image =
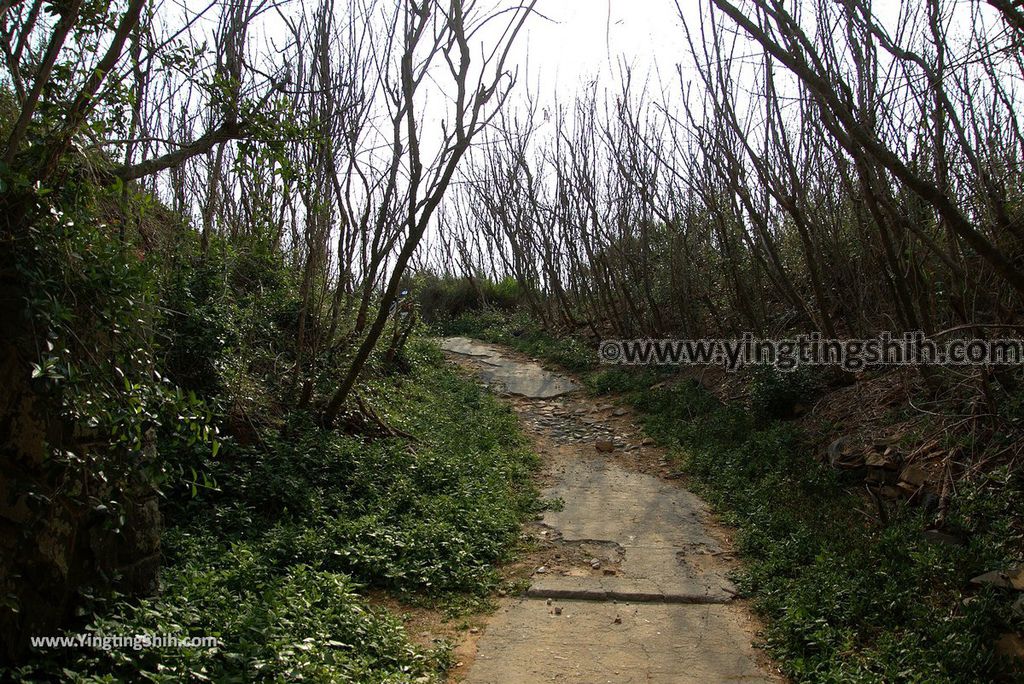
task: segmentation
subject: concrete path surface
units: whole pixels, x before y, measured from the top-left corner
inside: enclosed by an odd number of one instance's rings
[[[473,357],[479,362],[478,372],[481,377],[499,391],[539,399],[554,397],[576,389],[576,384],[568,378],[546,371],[535,363],[519,361],[506,357],[496,346],[463,337],[445,338],[442,344],[442,350]]]
[[[735,589],[727,574],[735,567],[726,536],[699,498],[665,478],[667,465],[651,442],[643,437],[626,409],[598,403],[580,393],[572,380],[549,372],[518,354],[466,338],[450,338],[442,344],[455,360],[473,369],[486,382],[506,391],[544,461],[544,495],[562,501],[561,509],[549,511],[528,530],[538,541],[539,551],[530,558],[533,570],[525,596],[506,599],[478,638],[466,672],[457,672],[455,680],[475,684],[678,682],[778,682],[766,657],[752,646],[757,628],[745,606],[734,600]]]

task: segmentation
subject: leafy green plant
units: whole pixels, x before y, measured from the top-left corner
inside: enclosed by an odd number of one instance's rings
[[[749,368],[750,405],[754,416],[760,420],[784,419],[793,417],[797,405],[801,403],[807,405],[816,390],[811,368],[807,366],[801,366],[792,370],[784,371],[770,365],[757,365]]]
[[[60,669],[62,653],[43,652],[39,662],[7,673],[27,682],[43,681],[55,670],[72,682],[107,682],[111,676],[123,680],[163,682],[198,681],[228,682],[232,681],[407,682],[430,677],[438,670],[434,657],[445,658],[445,648],[430,654],[410,645],[398,620],[381,610],[369,607],[357,593],[358,586],[346,576],[293,564],[280,572],[269,571],[253,548],[243,544],[217,555],[196,548],[189,561],[166,572],[164,594],[158,599],[115,603],[107,615],[88,624],[85,631],[98,637],[146,635],[183,638],[215,637],[220,645],[161,648],[76,649],[72,662]],[[199,540],[178,538],[177,543],[195,545]]]
[[[251,446],[226,439],[209,471],[218,486],[197,497],[171,491],[164,509],[169,525],[163,541],[165,564],[161,595],[140,601],[99,600],[70,631],[104,634],[163,634],[219,637],[219,648],[38,652],[32,665],[2,674],[28,681],[45,681],[56,676],[78,681],[118,679],[242,681],[405,682],[432,680],[451,662],[447,644],[428,652],[411,645],[396,619],[369,606],[361,594],[367,586],[387,589],[413,601],[449,607],[453,613],[482,608],[501,581],[494,567],[520,547],[521,524],[543,506],[529,478],[536,462],[511,410],[445,365],[437,347],[415,338],[408,349],[409,374],[378,376],[360,388],[363,399],[396,428],[416,437],[371,437],[321,429],[306,412],[289,415],[285,431],[265,430]]]
[[[112,200],[110,193],[88,183],[68,182],[57,193],[38,187],[29,203],[30,240],[17,246],[14,262],[29,290],[25,309],[44,344],[32,366],[33,389],[58,407],[63,420],[76,428],[71,440],[50,440],[51,458],[67,467],[69,479],[103,481],[107,500],[96,500],[95,492],[88,496],[87,505],[114,511],[129,481],[142,470],[151,483],[158,485],[183,474],[166,461],[152,458],[151,448],[158,442],[172,452],[199,450],[207,459],[218,447],[217,431],[210,408],[192,392],[183,390],[160,371],[155,352],[159,314],[155,296],[157,272],[147,262],[146,254],[110,237],[114,227],[97,221]],[[83,459],[78,444],[89,443],[89,458]]]
[[[867,504],[846,490],[833,471],[813,459],[795,424],[757,419],[738,407],[721,405],[696,384],[682,383],[636,396],[648,432],[665,443],[679,446],[675,454],[693,484],[739,532],[736,540],[747,564],[737,580],[766,621],[765,643],[785,673],[796,681],[873,682],[889,681],[962,682],[1002,680],[1011,676],[992,648],[1000,632],[1020,626],[1021,618],[1010,615],[1010,595],[990,589],[968,597],[966,580],[982,572],[1020,562],[1022,543],[1019,517],[1009,511],[1024,504],[1024,488],[1017,477],[970,481],[951,507],[949,523],[967,532],[969,542],[962,546],[930,544],[921,534],[927,522],[920,510],[905,505],[892,508],[888,526],[875,526],[857,510]]]

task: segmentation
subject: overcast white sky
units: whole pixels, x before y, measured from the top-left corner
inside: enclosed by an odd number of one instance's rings
[[[561,90],[568,95],[583,83],[599,78],[602,85],[610,85],[623,55],[637,75],[647,74],[657,62],[670,75],[674,64],[683,61],[685,37],[673,0],[541,0],[536,8],[542,16],[533,16],[519,45],[518,62],[527,67],[531,89],[539,89],[545,100],[551,90]]]
[[[692,63],[676,0],[538,0],[537,14],[528,20],[512,51],[507,67],[519,66],[518,92],[513,95],[514,100],[524,95],[524,88],[539,98],[543,107],[556,98],[569,103],[580,89],[597,80],[599,93],[615,90],[623,63],[632,68],[635,84],[650,76],[648,83],[650,91],[659,91],[659,84],[670,90],[669,101],[678,97],[676,64],[689,68]],[[262,27],[252,32],[258,43],[268,37],[278,45],[288,42],[288,34],[276,11],[270,10],[261,17]],[[894,0],[874,2],[873,11],[893,30],[898,30],[900,6],[911,6]],[[230,0],[162,0],[167,8],[178,7],[187,15]],[[678,0],[692,30],[699,31],[699,15],[707,0]],[[495,44],[499,39],[506,22],[499,19],[477,35],[477,42]],[[291,0],[280,5],[282,13],[292,15],[304,9],[310,12],[315,0]],[[479,11],[517,6],[522,0],[477,0]],[[950,22],[955,35],[959,19],[966,19],[969,2],[954,2],[949,5],[958,10]],[[217,12],[211,12],[200,25],[214,26]],[[428,111],[438,106],[432,102]]]

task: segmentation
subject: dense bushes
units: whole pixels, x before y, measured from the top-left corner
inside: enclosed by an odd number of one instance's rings
[[[424,272],[410,278],[409,286],[414,293],[420,311],[425,321],[431,324],[444,325],[468,313],[489,309],[508,313],[515,310],[523,301],[522,288],[514,278],[506,278],[496,282],[482,276],[473,279],[465,278],[441,277]]]
[[[22,187],[34,229],[12,257],[31,296],[9,299],[24,307],[12,321],[26,327],[24,337],[49,341],[25,352],[33,363],[32,391],[66,427],[67,441],[49,441],[45,467],[2,483],[38,500],[38,520],[25,523],[23,535],[43,546],[50,528],[66,529],[69,548],[77,534],[99,547],[78,560],[45,622],[35,604],[10,605],[15,587],[4,585],[8,633],[38,636],[64,634],[217,636],[219,648],[145,649],[33,649],[0,677],[31,681],[71,680],[354,681],[404,682],[434,675],[446,666],[444,647],[431,654],[411,646],[394,617],[369,607],[360,593],[368,586],[450,603],[479,603],[498,582],[495,566],[517,545],[521,521],[537,506],[529,475],[534,462],[511,413],[444,365],[438,350],[415,338],[388,360],[375,355],[356,391],[371,413],[352,408],[339,430],[326,430],[316,419],[316,406],[298,410],[295,366],[301,283],[283,255],[254,237],[229,241],[213,235],[204,250],[197,235],[142,196],[69,181],[57,192]],[[24,563],[3,576],[30,576],[46,602],[56,594],[34,554],[3,559]],[[330,391],[345,366],[341,353],[320,350],[319,397]],[[117,581],[122,568],[99,556],[102,550],[134,571],[147,569],[145,586]],[[122,237],[119,223],[131,215],[144,225]],[[74,528],[52,512],[75,511]],[[36,620],[31,629],[17,622],[22,614]],[[327,316],[308,318],[307,331]],[[155,597],[157,566],[163,565]]]
[[[153,260],[166,265],[160,276],[160,317],[156,338],[160,369],[172,382],[206,401],[233,435],[251,441],[255,428],[279,422],[289,387],[285,371],[294,361],[295,334],[299,305],[294,277],[281,255],[257,241],[228,242],[215,237],[204,255],[196,235],[186,232],[176,239],[170,254],[161,254]],[[201,461],[190,464],[198,469]]]
[[[409,645],[396,620],[367,607],[357,590],[368,585],[436,597],[482,599],[498,580],[494,567],[517,545],[521,521],[535,511],[538,501],[528,476],[535,458],[518,432],[514,415],[472,383],[444,366],[438,350],[417,341],[409,351],[411,373],[372,382],[364,388],[365,397],[387,421],[417,438],[361,436],[317,429],[304,414],[291,415],[286,438],[265,430],[256,444],[243,447],[228,439],[207,469],[218,487],[192,497],[183,492],[169,501],[163,591],[159,598],[94,606],[97,615],[73,629],[109,634],[168,633],[180,636],[218,636],[223,644],[217,649],[42,652],[40,660],[18,674],[31,679],[66,668],[77,677],[148,676],[157,681],[177,681],[198,674],[216,681],[275,680],[402,682],[429,675],[445,665],[445,650],[427,654]]]
[[[967,682],[996,680],[1010,676],[992,648],[1002,631],[1022,624],[1010,611],[1011,596],[1001,590],[969,591],[967,580],[975,575],[1018,562],[1022,543],[1018,512],[1024,504],[1024,482],[1018,477],[991,475],[963,482],[947,522],[952,528],[964,530],[965,545],[928,543],[922,533],[927,522],[921,510],[904,504],[895,508],[887,525],[871,524],[859,509],[871,505],[848,491],[833,470],[813,459],[795,424],[771,421],[735,406],[722,406],[695,383],[684,383],[636,394],[648,432],[677,449],[676,456],[694,484],[739,531],[739,549],[747,561],[739,583],[767,620],[767,645],[788,676],[801,681],[872,682],[876,681]],[[753,379],[771,408],[800,395],[791,386],[779,389],[759,374]]]
[[[784,372],[772,366],[760,365],[748,368],[749,378],[749,402],[752,413],[759,421],[767,421],[775,419],[788,419],[799,413],[801,405],[805,411],[808,407],[807,403],[814,397],[818,388],[812,367],[804,366]]]
[[[410,645],[398,621],[383,610],[368,607],[347,576],[296,565],[269,572],[263,557],[245,545],[235,545],[216,556],[213,562],[192,561],[166,570],[162,596],[137,603],[117,602],[85,629],[96,636],[171,635],[178,638],[193,636],[217,636],[221,647],[77,649],[71,662],[57,660],[63,653],[46,653],[56,660],[40,661],[7,673],[26,681],[46,681],[59,672],[68,682],[126,681],[178,682],[187,681],[237,682],[258,680],[283,682],[310,681],[408,682],[430,675],[445,658],[443,650],[426,654]],[[211,556],[202,538],[175,539],[170,535],[173,547],[187,546],[196,558]]]
[[[373,439],[318,430],[302,414],[293,416],[287,438],[265,433],[259,446],[227,448],[211,472],[222,490],[183,503],[176,516],[231,538],[258,538],[271,545],[266,553],[348,573],[366,584],[409,590],[480,592],[493,583],[493,564],[501,558],[518,532],[519,520],[534,504],[528,476],[532,455],[517,435],[514,417],[467,381],[442,368],[437,353],[417,342],[410,352],[414,364],[411,376],[397,376],[373,383],[365,400],[383,407],[395,426],[424,439],[416,446],[399,436]]]
[[[97,187],[82,168],[69,168],[59,188],[30,183],[24,175],[8,167],[0,169],[6,236],[0,243],[0,365],[3,369],[4,396],[0,406],[0,424],[5,425],[4,470],[0,483],[0,594],[0,659],[21,657],[31,634],[57,627],[81,601],[81,592],[149,592],[155,587],[159,556],[158,490],[170,480],[177,482],[176,468],[161,454],[192,452],[202,459],[215,447],[215,431],[209,410],[197,397],[172,383],[162,371],[157,355],[156,331],[161,317],[157,294],[160,264],[135,243],[119,238],[126,221],[144,205],[140,198]]]

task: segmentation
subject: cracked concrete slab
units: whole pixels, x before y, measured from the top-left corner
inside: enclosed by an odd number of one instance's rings
[[[527,596],[533,598],[553,598],[583,600],[635,602],[655,602],[679,604],[703,604],[726,603],[734,598],[736,592],[695,582],[674,581],[667,585],[646,578],[608,577],[595,578],[568,576],[547,576],[534,581],[527,591]]]
[[[555,467],[557,482],[545,490],[545,496],[564,501],[562,510],[546,512],[543,523],[558,531],[562,540],[583,539],[612,539],[624,549],[624,558],[618,571],[625,578],[647,581],[659,587],[664,595],[707,596],[709,601],[720,599],[727,600],[736,594],[735,586],[721,571],[692,565],[687,550],[696,546],[703,552],[695,558],[722,552],[719,542],[708,533],[706,522],[709,513],[705,504],[692,493],[647,474],[632,472],[606,458],[583,457],[571,460]]]
[[[527,600],[509,606],[493,618],[479,643],[475,662],[466,681],[476,684],[531,684],[551,682],[616,683],[758,682],[767,680],[757,665],[748,636],[736,630],[727,605],[692,606],[648,603],[630,605],[576,601],[559,602],[560,614],[541,600]]]
[[[476,642],[477,652],[462,680],[471,684],[567,683],[779,681],[766,666],[766,660],[753,646],[753,621],[744,606],[735,604],[736,589],[728,576],[730,566],[719,560],[728,550],[712,524],[708,507],[696,496],[674,483],[620,464],[614,455],[586,448],[577,436],[581,415],[597,412],[589,399],[578,394],[561,397],[557,415],[543,388],[575,385],[570,379],[548,372],[510,352],[466,338],[448,338],[443,348],[460,355],[482,377],[526,398],[514,401],[539,451],[545,455],[545,497],[562,500],[561,509],[548,511],[532,528],[548,547],[552,563],[536,569],[524,597],[506,600]],[[572,429],[547,429],[560,420],[573,423]]]
[[[499,348],[493,345],[466,337],[448,337],[441,340],[441,346],[443,350],[468,356],[479,357],[494,357],[501,356],[501,352]]]

